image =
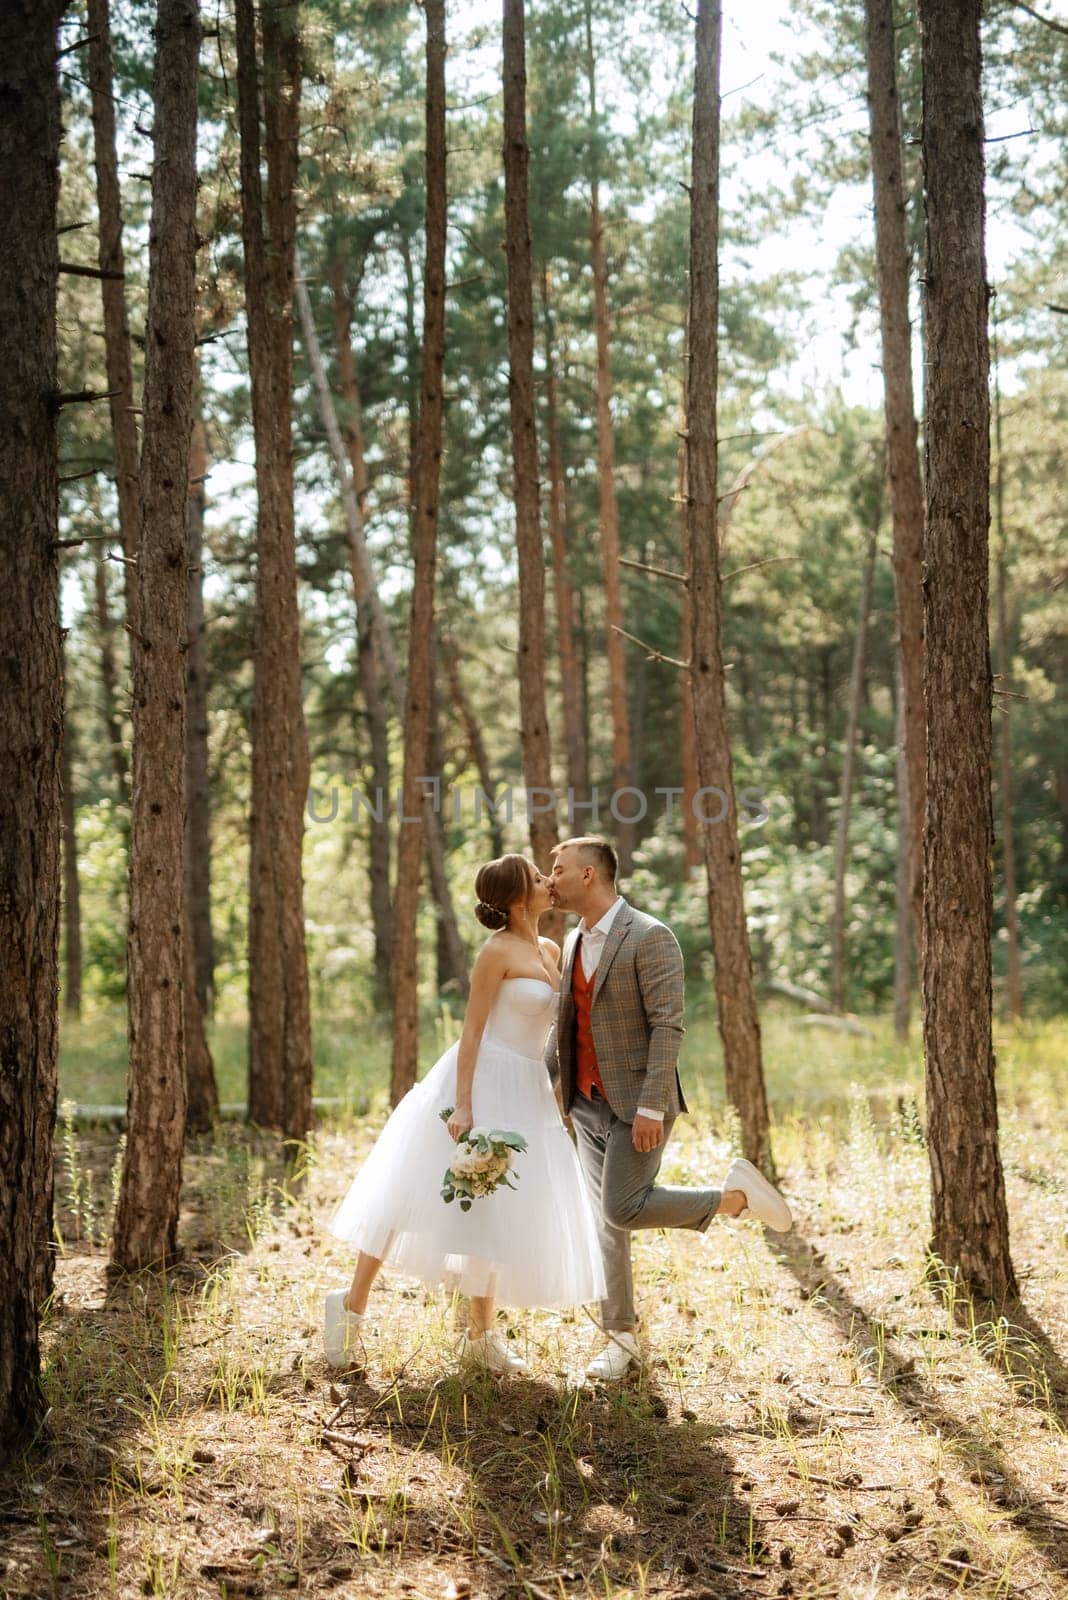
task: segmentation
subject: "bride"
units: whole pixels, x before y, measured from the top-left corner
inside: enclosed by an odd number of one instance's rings
[[[538,921],[550,904],[549,881],[522,855],[508,854],[483,866],[475,879],[476,918],[492,931],[475,960],[462,1034],[396,1107],[329,1224],[329,1232],[359,1249],[351,1287],[326,1294],[324,1338],[327,1360],[340,1368],[363,1360],[361,1332],[371,1287],[384,1262],[434,1285],[444,1281],[470,1297],[470,1321],[461,1352],[495,1373],[524,1372],[526,1365],[494,1330],[495,1307],[564,1307],[599,1299],[606,1290],[594,1216],[577,1159],[543,1061],[560,985],[559,947],[538,934]],[[528,1148],[512,1157],[516,1189],[505,1186],[475,1200],[467,1213],[441,1199],[442,1179],[461,1133],[480,1125],[521,1133]],[[452,1108],[446,1125],[440,1113]]]

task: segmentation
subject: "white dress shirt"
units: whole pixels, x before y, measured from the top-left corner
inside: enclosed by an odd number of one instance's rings
[[[580,946],[576,957],[581,960],[583,973],[588,981],[595,975],[609,932],[624,901],[623,896],[619,896],[592,928],[582,919],[578,927]],[[637,1115],[662,1122],[665,1113],[638,1106]]]

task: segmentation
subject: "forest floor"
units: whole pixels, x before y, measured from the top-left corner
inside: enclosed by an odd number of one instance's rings
[[[287,1180],[275,1143],[234,1125],[188,1153],[181,1228],[184,1262],[167,1277],[107,1287],[104,1217],[119,1151],[117,1134],[59,1129],[57,1287],[43,1333],[50,1415],[38,1448],[0,1473],[0,1596],[384,1596],[422,1600],[650,1596],[676,1600],[770,1596],[1056,1597],[1068,1595],[1068,1142],[1063,1028],[1017,1037],[1003,1053],[1003,1150],[1022,1299],[1005,1317],[933,1294],[926,1273],[927,1161],[915,1095],[874,1090],[876,1046],[797,1032],[792,1065],[814,1088],[776,1122],[776,1155],[797,1223],[788,1237],[718,1222],[707,1234],[639,1235],[635,1253],[649,1364],[639,1381],[615,1390],[582,1388],[578,1379],[595,1339],[587,1313],[507,1317],[531,1375],[506,1381],[462,1377],[455,1360],[459,1306],[390,1274],[380,1285],[367,1370],[347,1378],[326,1368],[321,1347],[322,1292],[347,1281],[352,1262],[322,1227],[385,1115],[382,1106],[317,1131],[301,1177]],[[731,1156],[732,1124],[711,1101],[677,1126],[662,1171],[670,1181],[717,1181]],[[828,1084],[856,1082],[828,1105]]]

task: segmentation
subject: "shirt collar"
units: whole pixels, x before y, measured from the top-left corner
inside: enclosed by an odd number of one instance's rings
[[[603,937],[607,936],[620,909],[625,902],[621,894],[592,928],[588,927],[584,919],[580,922],[579,929],[581,935],[588,935],[593,934]]]

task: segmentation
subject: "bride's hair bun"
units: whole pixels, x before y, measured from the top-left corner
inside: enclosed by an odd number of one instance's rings
[[[476,919],[493,932],[508,926],[509,910],[518,903],[525,903],[529,900],[534,884],[533,868],[526,858],[518,854],[509,854],[483,865],[477,873],[474,886],[477,903],[475,909]]]
[[[481,924],[491,930],[496,931],[506,926],[508,919],[507,912],[482,900],[478,900],[475,910],[476,918]]]

